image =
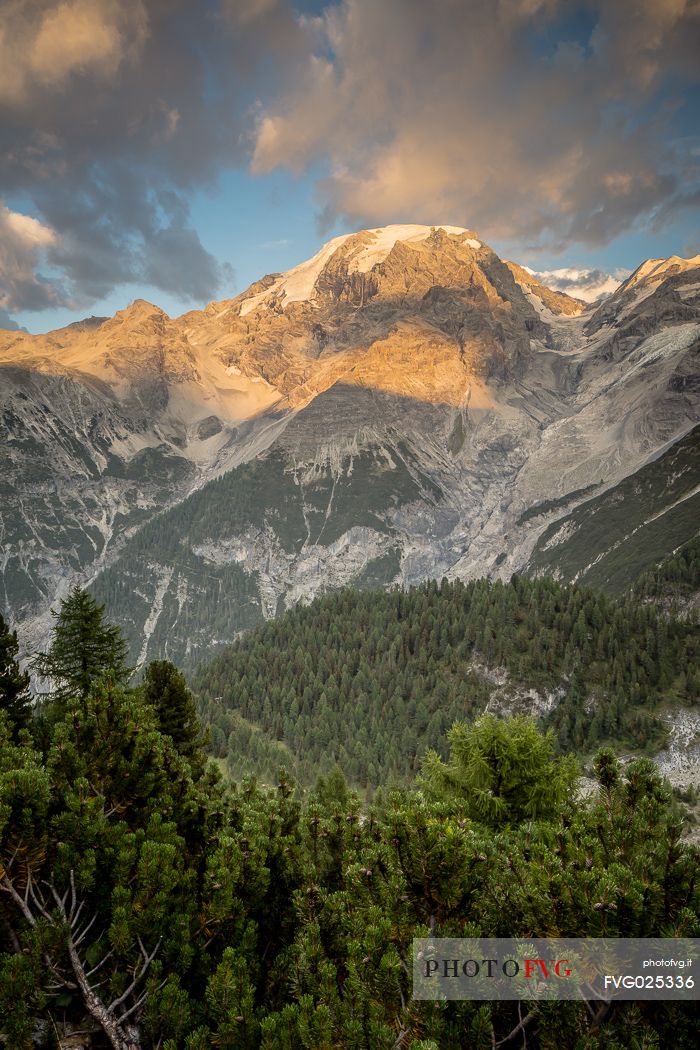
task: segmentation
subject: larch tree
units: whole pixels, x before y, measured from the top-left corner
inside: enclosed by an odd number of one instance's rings
[[[506,719],[484,714],[472,724],[456,723],[448,733],[450,759],[446,763],[433,751],[428,751],[423,762],[420,782],[427,796],[435,800],[457,798],[464,800],[471,815],[482,823],[494,826],[550,817],[557,812],[571,792],[578,773],[578,764],[572,756],[556,757],[553,733],[541,734],[534,719],[521,716]]]
[[[118,626],[106,623],[103,605],[99,605],[91,595],[76,585],[62,602],[59,611],[54,614],[56,620],[51,644],[47,652],[38,654],[34,666],[40,676],[52,682],[51,699],[61,704],[73,697],[85,698],[94,682],[108,674],[116,685],[128,682],[132,670],[127,665],[127,645]]]

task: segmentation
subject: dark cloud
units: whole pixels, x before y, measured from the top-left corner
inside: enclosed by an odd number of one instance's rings
[[[437,0],[429,5],[420,0],[346,0],[305,23],[311,52],[305,64],[293,70],[284,92],[260,114],[252,169],[260,173],[282,166],[297,172],[324,161],[331,172],[319,185],[320,206],[329,222],[342,215],[353,224],[445,221],[474,227],[486,235],[561,243],[601,244],[658,212],[672,217],[700,182],[698,158],[682,160],[665,137],[686,86],[700,77],[700,16],[696,0],[593,0],[581,5],[564,0]]]
[[[204,299],[211,296],[211,289],[219,286],[223,275],[228,274],[229,280],[234,276],[231,268],[221,267],[203,250],[195,232],[189,227],[171,225],[156,232],[147,245],[143,257],[143,278],[147,283],[159,286],[165,286],[174,293],[184,298]],[[183,267],[184,260],[187,268]]]
[[[8,331],[22,331],[26,333],[27,329],[19,325],[9,314],[6,310],[0,308],[0,329]]]
[[[212,188],[222,168],[244,163],[250,146],[245,134],[256,95],[256,80],[271,66],[270,83],[275,84],[305,39],[289,10],[273,2],[241,4],[238,10],[248,18],[235,18],[236,4],[197,3],[183,0],[5,0],[0,37],[0,199],[30,198],[33,210],[55,237],[34,251],[35,263],[42,257],[60,276],[54,283],[36,278],[33,286],[6,285],[5,296],[10,308],[39,308],[59,302],[82,306],[122,282],[148,281],[167,292],[195,300],[212,296],[231,281],[231,269],[221,265],[205,250],[188,218],[187,200],[194,187]]]

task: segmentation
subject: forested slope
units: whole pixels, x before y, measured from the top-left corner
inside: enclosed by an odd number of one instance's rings
[[[639,577],[633,588],[633,594],[639,599],[651,601],[676,613],[689,614],[693,609],[698,607],[700,595],[700,533],[694,539],[680,547],[669,557]]]
[[[580,504],[570,513],[552,522],[541,534],[528,562],[527,571],[533,574],[552,574],[563,580],[573,580],[601,588],[614,595],[623,594],[640,574],[654,571],[654,565],[679,547],[697,538],[700,515],[700,427],[696,426],[680,440],[620,483]]]
[[[133,686],[125,660],[126,644],[90,596],[76,587],[62,603],[49,649],[40,659],[51,687],[37,710],[30,702],[26,679],[17,662],[18,640],[0,617],[0,1044],[7,1050],[80,1048],[124,1050],[478,1050],[526,1043],[529,1049],[627,1050],[631,1047],[694,1049],[698,1041],[693,1002],[423,1001],[412,998],[412,949],[414,937],[698,937],[700,851],[683,839],[684,815],[654,763],[644,758],[622,767],[608,748],[595,754],[590,794],[579,795],[577,760],[556,754],[553,739],[526,718],[485,717],[455,726],[441,746],[445,759],[427,752],[417,781],[405,789],[379,793],[365,806],[336,771],[305,792],[283,775],[267,789],[252,781],[225,782],[201,752],[191,696],[180,672],[165,660],[148,665],[142,686]],[[401,615],[424,598],[426,619],[406,640],[422,637],[435,590],[402,597]]]
[[[194,683],[203,719],[211,725],[213,752],[227,761],[232,773],[253,772],[272,778],[282,764],[307,783],[336,764],[362,788],[391,780],[406,782],[413,776],[425,747],[439,747],[454,720],[470,719],[483,710],[530,710],[555,728],[559,749],[587,753],[603,741],[624,749],[655,751],[664,739],[659,709],[698,703],[700,633],[696,618],[668,615],[639,593],[617,600],[588,588],[514,576],[509,584],[488,581],[427,583],[409,591],[363,592],[350,589],[320,598],[250,632],[198,673]]]

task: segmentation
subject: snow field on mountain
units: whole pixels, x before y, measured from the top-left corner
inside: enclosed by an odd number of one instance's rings
[[[311,299],[317,279],[333,255],[353,234],[347,234],[331,239],[310,259],[291,269],[281,276],[268,288],[244,301],[240,309],[240,315],[245,316],[268,300],[282,296],[284,305]],[[386,257],[397,242],[414,243],[422,241],[429,237],[433,227],[415,224],[384,226],[367,231],[374,239],[371,244],[360,249],[351,259],[348,266],[349,272],[368,272]],[[468,232],[465,228],[443,225],[436,227],[452,235],[459,235]],[[465,243],[476,250],[482,247],[481,241],[469,237]]]

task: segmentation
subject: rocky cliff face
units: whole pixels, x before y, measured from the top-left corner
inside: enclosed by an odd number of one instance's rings
[[[268,275],[237,298],[173,319],[141,301],[112,318],[38,337],[0,332],[3,514],[3,605],[37,645],[46,632],[49,606],[76,577],[88,582],[129,634],[137,660],[162,655],[193,662],[256,621],[328,588],[351,582],[377,586],[436,577],[547,571],[619,588],[663,548],[662,526],[672,522],[671,548],[696,529],[698,466],[693,427],[697,420],[700,331],[700,259],[646,263],[597,310],[549,290],[516,264],[504,263],[471,230],[406,226],[367,231],[330,241],[314,258],[285,274]]]

